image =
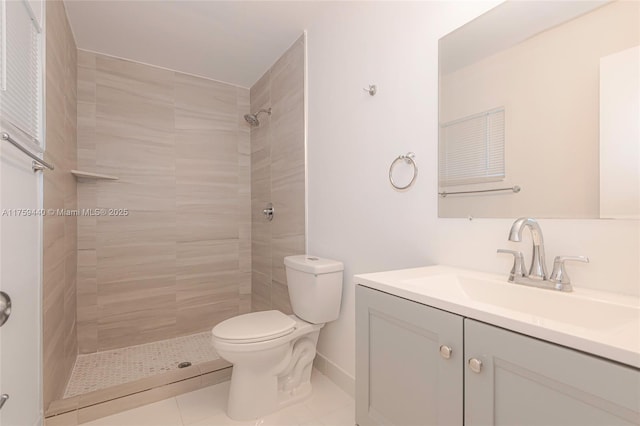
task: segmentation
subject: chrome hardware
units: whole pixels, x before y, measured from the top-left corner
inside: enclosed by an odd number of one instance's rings
[[[10,296],[6,293],[0,290],[0,328],[8,320],[11,313],[11,305],[12,305]]]
[[[512,268],[510,272],[509,281],[513,283],[516,277],[520,278],[526,277],[526,273],[524,269],[524,258],[522,252],[518,251],[502,249],[498,249],[496,253],[501,253],[510,254],[514,256],[514,262]]]
[[[44,170],[45,167],[41,164],[33,160],[32,163],[32,169],[34,173],[38,171],[40,171]]]
[[[2,408],[6,402],[9,398],[9,395],[7,394],[3,394],[1,395],[0,396],[0,409],[2,409]]]
[[[51,170],[54,170],[54,166],[43,160],[39,158],[21,145],[16,141],[6,132],[2,132],[0,135],[0,138],[12,144],[13,145],[36,162],[45,167]],[[42,169],[34,168],[34,172]]]
[[[552,272],[549,280],[555,284],[556,289],[564,291],[572,291],[572,288],[569,275],[566,271],[565,266],[565,261],[577,261],[587,263],[589,263],[589,258],[582,256],[557,256],[554,260],[554,264]]]
[[[506,188],[499,188],[483,190],[464,191],[450,192],[443,191],[438,193],[443,199],[449,195],[467,194],[482,193],[494,192],[507,191],[511,191],[514,193],[519,193],[522,188],[516,184],[515,186]]]
[[[531,266],[527,274],[524,265],[523,256],[521,252],[517,251],[498,249],[497,253],[508,253],[514,255],[514,263],[508,281],[516,283],[540,288],[551,289],[568,292],[572,291],[572,287],[564,265],[564,261],[579,261],[588,263],[589,259],[582,256],[571,257],[561,256],[555,258],[553,270],[551,276],[547,276],[543,237],[541,228],[536,220],[531,218],[521,217],[514,222],[510,230],[509,237],[510,241],[520,242],[522,239],[522,232],[525,227],[529,228],[532,236],[533,244],[533,250]]]
[[[370,96],[374,96],[377,92],[377,86],[375,85],[369,85],[369,87],[367,88],[363,88],[364,91],[368,92]]]
[[[274,209],[272,203],[268,203],[265,209],[263,209],[263,214],[268,221],[272,221],[273,219],[274,213]]]
[[[446,345],[441,345],[439,348],[439,350],[440,354],[443,358],[448,359],[451,357],[452,353],[452,348]]]
[[[389,171],[389,179],[391,184],[395,189],[402,190],[408,189],[411,185],[412,186],[416,179],[417,178],[418,170],[415,160],[415,155],[413,152],[409,152],[403,155],[399,155],[391,164]],[[402,160],[413,167],[413,174],[411,179],[409,183],[403,186],[397,185],[393,179],[393,169],[397,162]]]
[[[530,229],[533,241],[533,249],[532,260],[528,276],[531,279],[546,280],[548,276],[546,271],[544,245],[542,231],[537,221],[531,218],[521,217],[514,222],[509,233],[509,241],[520,242],[522,239],[522,232],[525,227]]]
[[[480,373],[482,369],[482,365],[483,365],[482,361],[476,358],[470,358],[468,362],[469,367],[473,373]]]

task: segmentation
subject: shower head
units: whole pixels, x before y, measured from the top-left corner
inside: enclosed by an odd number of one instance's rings
[[[269,114],[267,115],[271,115],[271,108],[267,109],[262,109],[257,112],[253,114],[246,114],[244,115],[244,119],[253,127],[257,127],[260,123],[258,119],[258,115],[263,112]]]

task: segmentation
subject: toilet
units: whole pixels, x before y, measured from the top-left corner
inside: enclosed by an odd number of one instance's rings
[[[338,261],[303,255],[284,257],[289,296],[294,315],[288,315],[276,310],[248,313],[225,320],[214,327],[212,331],[213,345],[220,357],[233,364],[232,374],[226,415],[235,420],[253,420],[307,398],[311,393],[310,377],[320,331],[325,323],[336,320],[339,315],[342,291],[344,265]]]

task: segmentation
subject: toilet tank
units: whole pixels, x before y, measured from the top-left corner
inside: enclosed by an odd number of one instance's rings
[[[343,272],[344,267],[343,262],[306,255],[295,255],[284,258],[289,295],[292,308],[296,316],[310,323],[319,324],[336,320],[339,315],[342,294]]]

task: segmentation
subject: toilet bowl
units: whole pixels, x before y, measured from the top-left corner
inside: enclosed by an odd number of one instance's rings
[[[285,262],[290,297],[294,315],[288,315],[276,310],[256,312],[240,315],[221,322],[212,329],[212,343],[220,357],[233,364],[233,369],[226,415],[235,420],[253,420],[302,400],[311,395],[311,370],[320,331],[326,322],[337,319],[340,307],[343,266],[341,262],[301,255],[286,257]]]
[[[223,329],[216,329],[213,335],[213,344],[220,357],[233,364],[233,370],[227,409],[227,413],[230,418],[238,420],[252,420],[304,399],[311,393],[310,379],[312,363],[316,353],[315,349],[321,328],[325,324],[310,324],[292,315],[288,316],[278,311],[266,311],[242,315],[232,319],[254,320],[264,331],[269,328],[264,326],[271,321],[284,323],[286,318],[292,327],[284,333],[276,332],[271,335],[261,336],[254,334],[251,338],[238,340],[229,337],[229,333],[234,327],[233,321],[221,324]]]

